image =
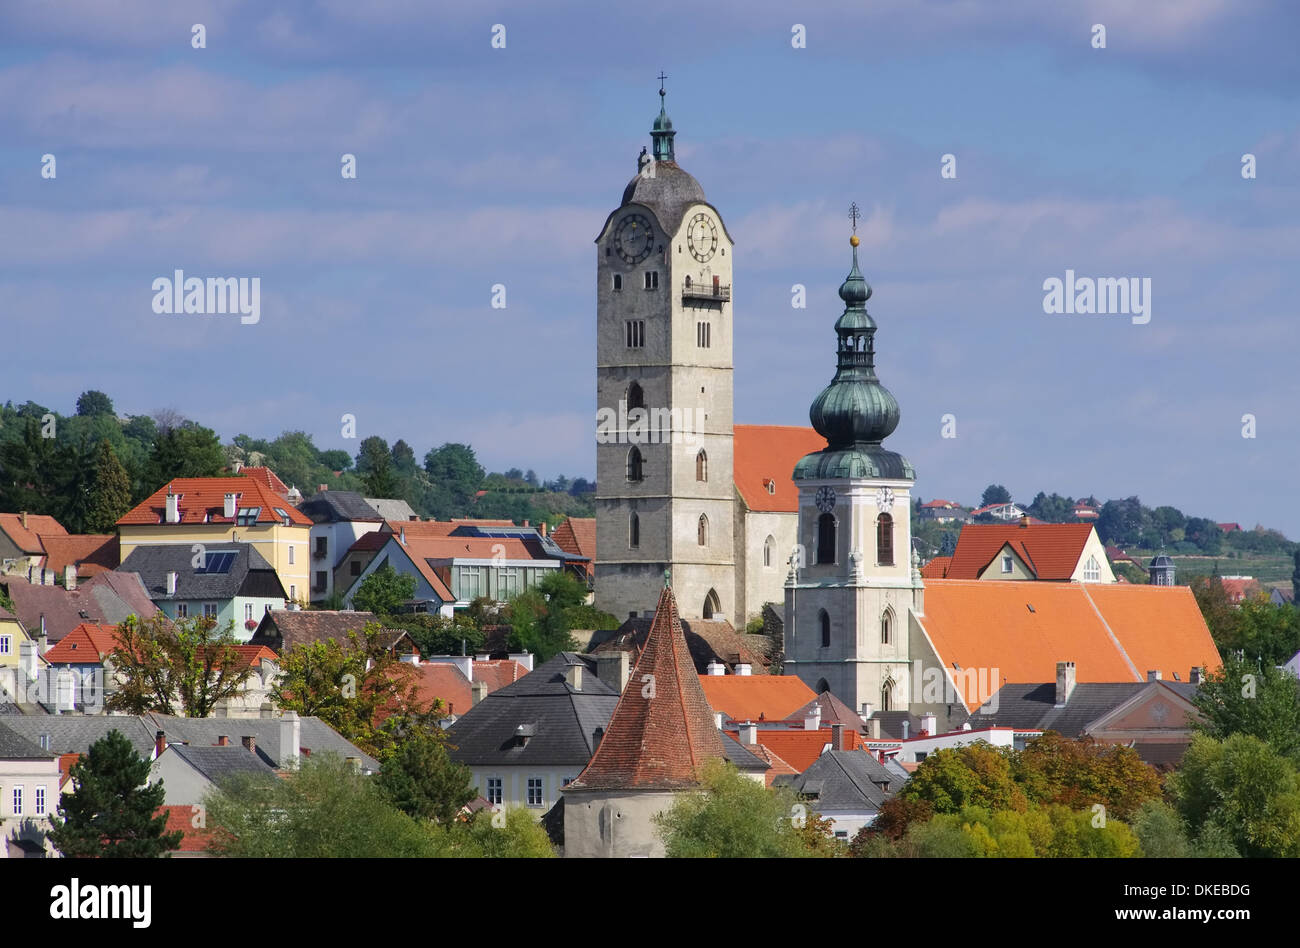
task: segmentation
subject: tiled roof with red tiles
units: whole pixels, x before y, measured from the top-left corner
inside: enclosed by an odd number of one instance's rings
[[[760,743],[753,744],[740,744],[743,748],[758,757],[769,765],[769,769],[765,775],[765,785],[770,787],[775,777],[785,775],[795,775],[799,772],[770,748]]]
[[[277,523],[287,518],[290,524],[311,527],[312,521],[260,480],[242,475],[231,477],[196,478],[174,478],[118,520],[118,526],[165,524],[166,504],[169,490],[179,495],[180,525],[191,526],[204,523],[229,525],[238,523],[239,510],[259,507],[256,523]],[[236,517],[224,517],[224,498],[227,493],[237,494]]]
[[[513,659],[500,659],[496,660],[475,660],[472,665],[474,680],[484,682],[487,687],[487,692],[491,693],[517,681],[529,672],[525,666]]]
[[[202,812],[191,805],[165,805],[159,808],[159,813],[165,813],[167,818],[166,833],[180,832],[184,834],[179,845],[174,852],[194,854],[206,853],[208,844],[213,834],[213,830],[205,827],[201,828],[195,827],[194,823],[197,813]]]
[[[72,789],[67,786],[70,779],[70,771],[73,765],[79,760],[82,754],[75,752],[64,753],[59,755],[60,785],[60,789]]]
[[[47,651],[43,656],[50,664],[98,664],[117,647],[117,626],[108,624],[92,623],[81,623]]]
[[[756,736],[758,742],[776,754],[799,773],[803,772],[816,761],[827,747],[832,744],[834,732],[829,726],[813,730],[799,728],[757,729]],[[842,738],[845,750],[866,749],[858,733],[850,729],[845,729]],[[728,735],[738,740],[738,730],[726,730]]]
[[[272,610],[264,614],[248,644],[266,646],[273,654],[277,651],[282,653],[296,647],[333,639],[342,645],[347,644],[349,632],[361,633],[367,624],[380,622],[379,616],[371,612],[319,610]]]
[[[45,549],[40,539],[41,535],[58,536],[67,536],[67,531],[53,516],[25,513],[0,513],[0,530],[27,556],[39,556],[45,554]]]
[[[681,622],[698,673],[705,674],[710,663],[717,662],[724,664],[733,672],[738,664],[749,664],[753,675],[765,675],[771,659],[769,650],[772,646],[772,639],[764,635],[739,632],[726,620],[687,619]],[[652,627],[652,620],[644,617],[626,619],[614,632],[598,631],[591,640],[600,642],[590,648],[593,654],[600,654],[615,650],[627,651],[634,663]]]
[[[254,467],[244,466],[237,472],[241,476],[250,477],[258,481],[276,494],[287,498],[289,487],[268,467]]]
[[[1023,526],[1018,523],[1004,524],[966,524],[960,531],[954,552],[945,574],[946,579],[976,579],[990,564],[1005,545],[1009,544],[1039,580],[1069,580],[1077,568],[1085,546],[1094,532],[1094,527],[1088,523],[1034,524]]]
[[[704,675],[698,676],[710,707],[715,711],[721,711],[733,720],[741,721],[762,719],[775,721],[784,719],[796,709],[816,698],[816,693],[797,676],[753,675]]]
[[[749,510],[771,512],[796,512],[798,508],[798,491],[792,478],[795,465],[805,455],[826,449],[826,440],[810,427],[767,425],[735,425],[733,429],[733,474],[736,488]]]
[[[101,535],[66,535],[42,535],[40,539],[46,551],[46,568],[52,570],[61,578],[67,565],[75,566],[77,578],[88,577],[104,571],[116,569],[121,563],[119,540],[117,534]]]
[[[1217,523],[1216,525],[1222,532],[1227,533],[1241,531],[1240,524],[1235,522],[1227,522],[1223,523]]]
[[[653,683],[653,687],[627,687],[620,697],[603,736],[588,765],[568,789],[627,790],[674,790],[698,786],[700,769],[707,759],[725,757],[722,742],[685,641],[672,589],[666,586],[659,599],[653,624],[630,680]]]
[[[390,536],[444,602],[452,602],[455,598],[438,568],[448,566],[455,559],[472,559],[491,560],[504,556],[507,561],[531,560],[535,558],[528,546],[518,538],[486,538],[455,536],[418,536],[407,530],[405,544],[398,539]]]
[[[915,618],[945,669],[963,669],[954,682],[969,711],[975,709],[1005,682],[1054,681],[1057,661],[1075,661],[1079,682],[1141,682],[1149,670],[1160,670],[1166,679],[1197,666],[1213,671],[1221,665],[1218,651],[1189,587],[1082,583],[1029,583],[1010,581],[948,580],[926,582],[925,614]]]
[[[940,508],[945,509],[960,508],[961,505],[954,502],[942,499],[938,499],[920,504],[920,509],[931,509]]]
[[[551,534],[553,540],[565,552],[585,557],[595,562],[596,558],[596,518],[582,518],[568,517]]]
[[[413,666],[415,674],[413,681],[419,706],[427,706],[435,699],[441,701],[447,715],[464,715],[472,707],[472,686],[459,667],[453,663],[431,662]]]
[[[1258,581],[1252,577],[1221,577],[1220,582],[1230,602],[1237,603],[1241,602],[1248,597],[1259,593],[1263,590]]]
[[[923,578],[944,578],[952,560],[952,556],[935,556],[920,568],[920,572]]]

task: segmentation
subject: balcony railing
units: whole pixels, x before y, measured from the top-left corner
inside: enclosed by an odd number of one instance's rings
[[[731,297],[731,286],[712,283],[694,283],[688,279],[683,283],[682,292],[683,298],[729,301]]]

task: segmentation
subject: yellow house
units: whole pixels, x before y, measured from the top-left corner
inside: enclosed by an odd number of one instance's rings
[[[18,618],[4,608],[0,606],[0,669],[15,669],[19,667],[21,647],[22,643],[29,641],[26,631]]]
[[[124,561],[138,545],[183,544],[193,549],[195,569],[202,569],[207,554],[221,551],[223,543],[251,543],[274,568],[291,600],[305,602],[309,599],[310,553],[309,544],[312,521],[266,484],[247,476],[210,478],[175,478],[117,521],[121,556]]]

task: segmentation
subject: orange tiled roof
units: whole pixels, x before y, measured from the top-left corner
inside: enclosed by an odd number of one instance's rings
[[[707,759],[724,757],[722,742],[686,644],[672,588],[665,587],[660,596],[653,624],[630,680],[640,683],[648,674],[655,685],[652,693],[638,686],[624,689],[598,747],[584,770],[571,785],[571,789],[614,789],[669,790],[698,786],[699,768]]]
[[[214,831],[208,828],[198,828],[194,827],[195,807],[188,805],[165,805],[160,808],[160,812],[165,812],[167,819],[165,832],[170,833],[179,831],[184,834],[175,852],[196,853],[206,852],[208,843]]]
[[[797,775],[799,772],[770,748],[758,743],[753,744],[741,744],[744,748],[769,764],[769,769],[765,775],[765,785],[770,787],[775,777],[782,775]]]
[[[413,666],[415,673],[414,682],[417,698],[422,707],[427,705],[435,698],[441,700],[448,714],[463,715],[472,707],[472,685],[456,664],[437,662]]]
[[[243,476],[254,478],[274,492],[282,497],[287,497],[290,488],[268,467],[253,467],[245,466],[240,469],[239,474]]]
[[[1004,524],[966,524],[960,531],[954,553],[945,575],[946,579],[976,579],[1008,542],[1021,559],[1032,569],[1039,580],[1068,580],[1075,571],[1084,548],[1095,528],[1090,524],[1082,523],[1021,525],[1017,523]]]
[[[921,576],[926,579],[935,578],[944,578],[952,562],[952,556],[935,556],[920,569]]]
[[[756,734],[758,743],[772,751],[797,772],[802,773],[818,759],[826,745],[831,744],[834,732],[830,727],[813,730],[799,728],[779,729],[757,729]],[[867,749],[856,731],[846,728],[842,731],[846,750]],[[727,734],[739,741],[738,731],[728,729]]]
[[[1240,602],[1249,596],[1261,591],[1260,585],[1256,579],[1248,577],[1239,578],[1234,577],[1220,579],[1221,584],[1230,601],[1236,603]]]
[[[77,626],[46,652],[43,657],[50,663],[69,664],[98,664],[117,647],[117,627],[111,624],[83,623]]]
[[[484,681],[487,686],[487,692],[491,693],[516,681],[528,673],[528,669],[516,660],[508,659],[474,661],[472,667],[475,681]]]
[[[461,558],[489,560],[502,555],[511,560],[529,560],[534,558],[526,545],[520,539],[435,536],[416,536],[408,529],[406,534],[407,542],[401,547],[421,574],[444,602],[454,601],[450,588],[434,567]]]
[[[282,509],[293,525],[312,526],[312,521],[259,480],[243,476],[205,478],[175,478],[117,521],[118,526],[163,524],[165,520],[166,500],[169,487],[179,496],[180,524],[189,526],[206,523],[232,525],[237,519],[224,517],[224,497],[226,493],[238,494],[237,508],[260,507],[257,523],[275,523],[281,520],[274,508]]]
[[[99,535],[40,535],[47,557],[45,566],[61,576],[65,567],[71,564],[77,568],[77,577],[85,577],[117,568],[121,561],[117,534]]]
[[[581,518],[569,517],[552,531],[552,540],[566,552],[586,557],[594,562],[596,558],[596,518]]]
[[[1189,587],[1034,582],[950,580],[927,581],[924,616],[918,617],[944,668],[951,673],[955,664],[967,674],[957,675],[957,685],[970,711],[1005,682],[1038,682],[1055,680],[1057,661],[1074,661],[1078,682],[1143,682],[1148,670],[1160,670],[1167,680],[1176,672],[1185,680],[1192,666],[1204,666],[1208,672],[1220,667],[1219,655]],[[982,670],[984,681],[974,680],[970,670]]]
[[[766,425],[734,425],[733,471],[736,488],[750,511],[796,512],[798,508],[798,492],[792,478],[795,465],[805,455],[826,449],[826,440],[809,427]]]
[[[796,676],[750,675],[700,675],[699,679],[707,700],[713,710],[723,712],[733,720],[742,721],[763,719],[771,721],[781,720],[816,697],[816,693]]]
[[[27,525],[23,526],[23,513],[0,513],[0,530],[7,535],[24,554],[38,557],[46,552],[41,540],[41,535],[66,536],[68,531],[51,515],[26,514]]]

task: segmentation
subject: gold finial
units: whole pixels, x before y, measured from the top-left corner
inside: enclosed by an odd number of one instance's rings
[[[851,246],[855,248],[859,246],[860,240],[855,233],[854,235],[851,236],[850,241]]]

